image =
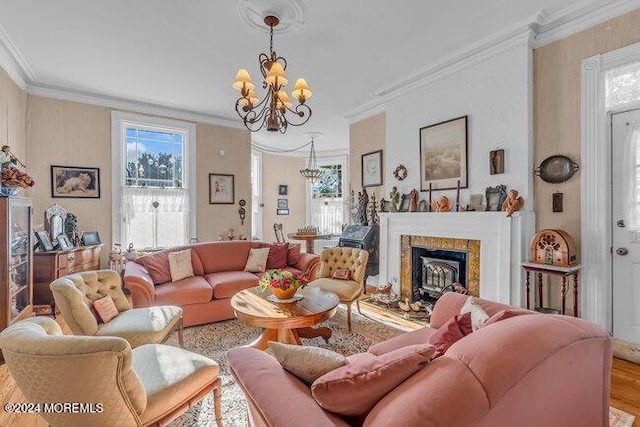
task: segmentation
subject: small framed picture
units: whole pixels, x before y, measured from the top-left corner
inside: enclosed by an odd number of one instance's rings
[[[280,209],[287,209],[288,207],[288,199],[278,199],[277,202],[277,208]]]
[[[56,198],[100,198],[100,169],[92,167],[79,167],[51,165],[51,197]]]
[[[100,244],[101,242],[99,235],[97,231],[85,231],[82,235],[82,241],[83,245],[87,246],[96,245]]]
[[[217,174],[209,173],[209,204],[234,204],[235,201],[234,196],[234,175],[228,174]]]
[[[57,236],[57,240],[61,250],[68,250],[73,249],[73,246],[70,241],[66,234],[60,234]]]
[[[281,195],[288,195],[288,185],[284,185],[282,184],[278,186],[278,194]]]
[[[362,173],[361,177],[362,181],[362,187],[366,187],[381,186],[383,182],[382,173],[382,149],[374,152],[363,154],[361,157],[361,163]]]
[[[490,151],[490,175],[500,174],[504,174],[504,151],[505,150],[501,149]]]
[[[41,250],[45,252],[52,251],[54,248],[49,236],[49,235],[46,231],[40,230],[39,231],[35,231],[35,235],[39,246]]]
[[[277,209],[277,215],[289,215],[289,209]]]

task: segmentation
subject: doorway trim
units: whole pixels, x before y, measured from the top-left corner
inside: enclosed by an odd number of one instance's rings
[[[612,260],[611,256],[612,240],[610,204],[611,168],[610,132],[611,112],[605,111],[605,73],[609,70],[630,63],[640,61],[640,42],[618,49],[582,60],[581,105],[581,257],[583,266],[581,283],[581,317],[594,322],[612,332]]]

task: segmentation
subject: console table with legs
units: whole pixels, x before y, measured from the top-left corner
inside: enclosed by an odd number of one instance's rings
[[[543,301],[543,275],[561,276],[561,285],[560,289],[561,297],[561,314],[565,314],[565,306],[566,294],[568,290],[568,286],[573,286],[573,294],[574,298],[573,305],[573,316],[578,318],[579,284],[579,273],[582,267],[581,265],[567,266],[568,267],[526,262],[521,264],[525,272],[526,302],[526,308],[530,310],[530,273],[533,272],[537,287],[537,292],[540,308],[544,308]],[[567,278],[572,278],[572,283],[568,283]],[[534,306],[535,304],[535,293],[534,295]]]

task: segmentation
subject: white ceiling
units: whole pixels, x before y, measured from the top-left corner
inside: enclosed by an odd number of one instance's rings
[[[0,24],[33,72],[32,83],[167,106],[237,120],[234,109],[237,92],[230,87],[238,67],[246,67],[256,81],[259,74],[257,59],[259,53],[268,51],[268,35],[247,25],[238,14],[236,1],[194,0],[0,0]],[[258,132],[256,139],[273,147],[295,147],[308,141],[303,132],[316,131],[327,135],[316,144],[319,151],[347,148],[349,127],[344,114],[372,100],[372,93],[480,39],[543,11],[552,15],[579,2],[575,0],[410,0],[398,1],[368,0],[301,0],[306,12],[306,22],[296,31],[275,36],[274,49],[288,60],[288,78],[305,77],[315,95],[308,101],[314,113],[307,125],[289,130],[286,135]]]

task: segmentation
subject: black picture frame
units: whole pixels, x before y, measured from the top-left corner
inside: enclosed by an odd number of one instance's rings
[[[490,171],[490,175],[503,174],[504,172],[504,149],[498,149],[490,151],[489,161]]]
[[[277,215],[289,215],[289,209],[277,209]]]
[[[419,132],[420,150],[420,181],[421,191],[456,189],[460,181],[460,188],[468,188],[469,183],[468,176],[468,116],[466,115],[420,128]]]
[[[277,199],[277,208],[280,209],[287,209],[288,207],[288,199]]]
[[[59,246],[61,250],[68,250],[73,249],[73,245],[71,243],[69,239],[66,235],[61,233],[57,237],[57,241]]]
[[[100,199],[100,169],[95,167],[83,167],[71,166],[51,165],[50,169],[51,173],[51,198],[81,198]]]
[[[85,231],[82,235],[82,243],[84,246],[88,246],[97,245],[101,243],[100,237],[97,231]]]
[[[381,186],[383,183],[383,175],[382,171],[383,163],[383,150],[379,150],[372,152],[363,154],[361,157],[361,183],[363,188],[370,187]]]
[[[281,184],[279,185],[278,186],[278,195],[288,195],[288,185]]]
[[[38,230],[34,231],[38,245],[39,245],[41,251],[46,252],[51,251],[55,248],[54,247],[47,232],[43,230]]]
[[[235,193],[234,174],[209,173],[209,204],[235,204]]]

